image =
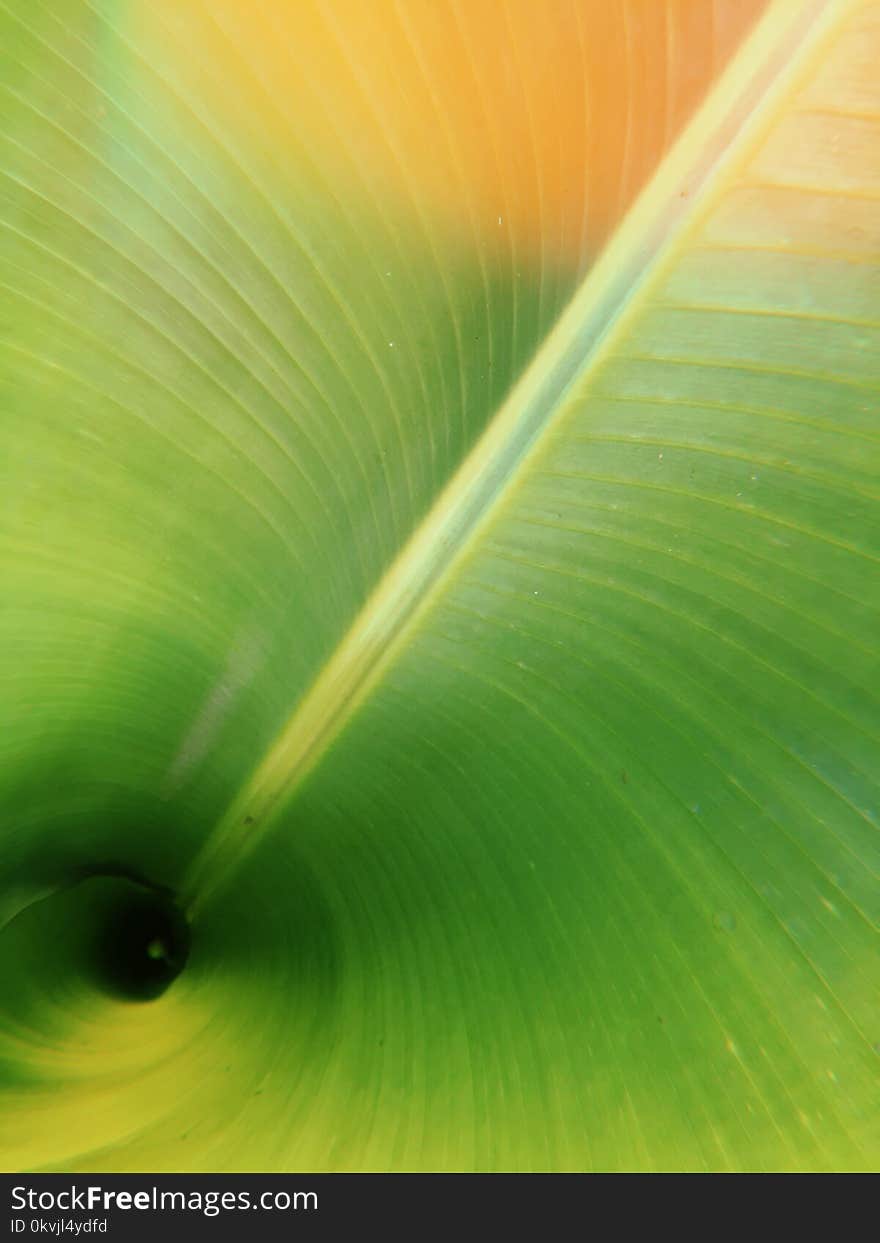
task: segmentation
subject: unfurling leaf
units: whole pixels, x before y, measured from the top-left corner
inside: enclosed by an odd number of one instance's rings
[[[868,1169],[880,1157],[880,838],[880,314],[880,3],[846,0],[521,0],[9,1],[0,7],[0,1060],[0,1161],[5,1169],[312,1170]]]

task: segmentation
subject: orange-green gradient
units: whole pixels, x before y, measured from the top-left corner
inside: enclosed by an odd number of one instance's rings
[[[407,0],[333,0],[198,3],[187,0],[133,7],[130,30],[136,46],[149,50],[189,99],[194,92],[226,132],[244,126],[288,173],[323,175],[355,212],[378,198],[382,213],[402,214],[445,239],[447,230],[468,245],[509,253],[515,263],[580,267],[594,255],[758,13],[765,1],[659,0]]]
[[[11,1170],[859,1170],[880,1161],[880,784],[880,440],[876,416],[880,374],[880,1],[819,0],[7,0],[0,4],[0,1167]],[[149,998],[108,982],[105,943],[134,896],[190,918],[192,953],[168,989]]]

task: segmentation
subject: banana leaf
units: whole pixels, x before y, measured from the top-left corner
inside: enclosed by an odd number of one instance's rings
[[[863,1170],[880,1161],[880,504],[880,4],[875,0],[258,0],[3,0],[0,27],[0,1161],[5,1170]]]

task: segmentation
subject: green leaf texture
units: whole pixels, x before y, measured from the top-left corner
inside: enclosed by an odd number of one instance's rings
[[[572,127],[541,133],[539,103],[530,102],[533,164],[524,173],[492,127],[498,200],[486,191],[445,87],[429,5],[303,5],[302,29],[276,6],[80,4],[2,8],[0,527],[0,808],[7,924],[0,935],[0,1157],[6,1169],[866,1170],[880,1157],[879,869],[880,369],[880,3],[779,0],[759,19],[583,281],[603,233],[670,143],[689,23],[724,6],[603,5],[663,88],[668,124],[654,134],[637,108],[617,151],[615,190],[589,182],[576,241],[541,151],[563,149]],[[192,962],[159,1001],[126,1005],[94,990],[80,964],[102,896],[70,877],[95,865],[133,869],[179,889],[194,923]],[[407,44],[400,75],[414,112],[402,115],[369,61],[382,34]],[[442,27],[455,23],[478,100],[492,73],[461,10],[450,2]],[[525,62],[527,5],[475,5]],[[430,102],[438,177],[420,163],[416,81]],[[603,46],[584,5],[579,73],[598,83]],[[746,17],[698,35],[724,61]],[[333,90],[307,68],[318,46]],[[667,38],[660,48],[648,14],[663,11]],[[523,186],[539,186],[537,226]],[[542,25],[569,20],[560,2]]]

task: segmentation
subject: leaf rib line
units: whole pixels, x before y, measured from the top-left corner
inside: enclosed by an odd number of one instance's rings
[[[818,0],[794,8],[783,1],[775,5],[747,42],[628,217],[615,239],[574,297],[488,427],[368,599],[339,645],[294,709],[264,757],[192,861],[182,887],[185,904],[193,914],[225,883],[271,828],[281,807],[307,778],[357,712],[504,503],[509,500],[542,443],[570,411],[572,387],[602,362],[644,307],[646,291],[659,282],[677,237],[705,213],[706,188],[720,171],[742,162],[742,150],[766,125],[766,110],[788,91],[821,38],[841,18],[841,7]],[[687,199],[679,194],[682,183],[691,189]]]

